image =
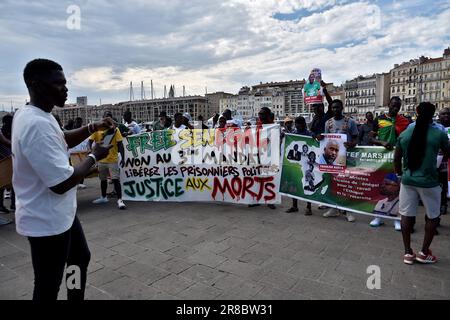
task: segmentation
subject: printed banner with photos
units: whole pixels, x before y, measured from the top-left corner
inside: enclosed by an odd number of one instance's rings
[[[357,147],[346,151],[345,164],[341,172],[325,172],[321,170],[320,157],[330,158],[330,155],[325,155],[327,147],[327,140],[319,142],[311,137],[287,134],[285,140],[282,158],[282,169],[280,187],[280,191],[283,195],[358,213],[381,216],[391,218],[397,218],[400,186],[400,181],[394,173],[393,156],[393,151],[389,151],[382,147]],[[292,150],[297,149],[306,151],[298,157],[292,157]],[[333,148],[338,144],[340,148],[344,146],[333,142]],[[332,140],[343,141],[334,138]],[[340,155],[343,149],[339,149]],[[335,161],[339,161],[338,155]]]

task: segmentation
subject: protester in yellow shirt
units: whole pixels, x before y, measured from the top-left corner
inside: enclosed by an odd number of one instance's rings
[[[125,209],[126,207],[122,200],[122,192],[120,182],[120,174],[118,154],[121,153],[121,162],[124,162],[124,155],[123,138],[118,128],[116,127],[106,131],[99,131],[91,135],[89,139],[89,146],[91,147],[94,142],[98,144],[102,142],[112,146],[107,157],[99,161],[98,164],[99,177],[101,184],[101,197],[93,201],[94,204],[102,204],[108,202],[107,193],[107,182],[108,174],[110,175],[114,185],[114,188],[118,198],[117,203],[119,209]]]

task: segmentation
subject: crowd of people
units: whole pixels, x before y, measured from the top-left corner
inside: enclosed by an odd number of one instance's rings
[[[62,67],[54,61],[39,59],[29,62],[24,71],[24,79],[30,95],[30,102],[12,115],[3,116],[0,137],[0,155],[4,158],[13,154],[13,188],[8,189],[11,200],[10,210],[3,205],[6,189],[0,189],[0,212],[5,213],[15,210],[17,232],[29,238],[35,277],[34,299],[56,299],[61,282],[65,265],[76,265],[81,268],[82,288],[68,290],[68,299],[83,299],[87,267],[91,256],[81,225],[76,217],[76,186],[83,188],[83,180],[96,163],[100,182],[100,197],[92,202],[99,205],[108,202],[108,179],[113,186],[119,209],[125,209],[120,182],[120,161],[124,161],[123,137],[147,131],[171,129],[175,131],[194,128],[191,116],[187,113],[175,113],[172,119],[163,111],[152,127],[142,128],[133,118],[129,109],[123,115],[123,119],[113,119],[111,112],[104,113],[104,120],[84,125],[82,118],[70,119],[64,127],[59,119],[51,113],[54,106],[64,106],[67,96],[66,82]],[[304,117],[286,118],[281,130],[282,139],[286,134],[309,136],[321,141],[326,133],[346,134],[345,147],[349,149],[358,146],[381,146],[387,149],[395,149],[395,173],[387,180],[401,183],[399,201],[391,206],[392,211],[400,213],[401,221],[394,220],[395,229],[402,232],[405,248],[404,263],[411,264],[415,261],[434,264],[437,260],[429,248],[439,224],[439,217],[447,212],[447,161],[450,151],[448,139],[445,127],[450,127],[450,109],[439,110],[439,119],[436,123],[433,118],[437,108],[429,103],[421,103],[417,108],[417,120],[413,123],[399,113],[403,101],[397,96],[390,100],[388,113],[375,116],[369,111],[366,115],[366,122],[358,127],[354,119],[344,114],[344,106],[342,100],[332,100],[326,89],[325,83],[320,82],[329,106],[326,111],[323,103],[311,105],[314,116],[309,126]],[[425,237],[421,251],[414,253],[410,245],[410,236],[413,231],[417,209],[420,202],[425,206],[426,216]],[[221,114],[215,114],[211,128],[223,128],[249,126],[249,122],[241,123],[233,118],[231,110],[226,110]],[[257,125],[274,124],[276,115],[267,107],[262,107],[258,114]],[[327,218],[343,215],[350,223],[356,220],[353,213],[327,208],[323,216]],[[89,151],[88,156],[76,165],[70,163],[68,152]],[[289,213],[299,212],[298,200],[293,198]],[[373,227],[380,227],[384,222],[382,218],[375,218],[369,224]],[[205,129],[210,128],[200,116],[195,127]],[[311,203],[306,202],[305,216],[313,214]],[[288,157],[296,158],[303,151],[295,149]],[[436,169],[436,159],[440,153],[443,157],[440,167]],[[272,210],[277,208],[273,205],[268,205]]]

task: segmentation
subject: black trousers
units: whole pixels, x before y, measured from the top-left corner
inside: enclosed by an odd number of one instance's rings
[[[34,284],[33,300],[57,300],[59,289],[64,276],[65,265],[78,267],[79,272],[72,271],[67,275],[69,280],[73,280],[72,275],[81,275],[78,284],[80,284],[79,288],[68,289],[68,300],[84,300],[84,296],[87,274],[87,269],[90,259],[90,253],[82,227],[77,217],[75,217],[72,227],[67,231],[59,235],[44,237],[28,237],[31,248],[32,261],[35,279]],[[71,287],[78,287],[73,285],[76,281],[68,281],[72,283]]]

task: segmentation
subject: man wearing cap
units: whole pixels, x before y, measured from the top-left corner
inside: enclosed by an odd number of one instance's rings
[[[281,139],[283,139],[285,135],[285,134],[289,133],[293,133],[295,131],[295,127],[293,125],[293,119],[289,117],[286,117],[284,120],[284,127],[281,132]]]

